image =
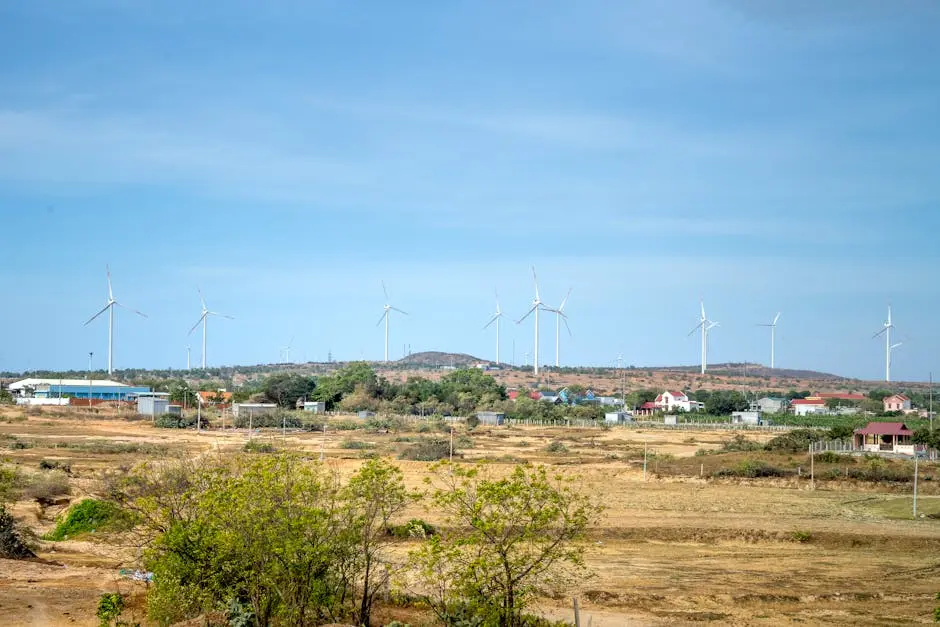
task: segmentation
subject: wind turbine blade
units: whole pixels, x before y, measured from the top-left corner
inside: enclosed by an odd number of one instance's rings
[[[698,330],[704,325],[704,321],[696,325],[686,336],[690,336]]]
[[[113,301],[113,295],[111,279],[109,266],[110,265],[106,264],[106,270],[108,286],[109,301]]]
[[[382,280],[381,285],[382,283],[383,292],[385,296],[386,302],[389,299],[385,283],[384,284],[384,280]]]
[[[206,302],[205,302],[203,294],[200,287],[197,287],[197,291],[198,291],[203,311],[207,310]]]
[[[534,266],[533,264],[532,269],[532,270],[535,286],[536,297],[535,301],[540,301],[539,290],[537,276],[536,271]]]
[[[89,319],[85,322],[83,326],[86,326],[95,319],[103,313],[108,310],[108,309],[111,305],[110,301],[108,305],[107,305]]]
[[[559,306],[558,310],[560,313],[563,309],[571,293],[572,289],[570,287],[566,295],[562,301],[560,306]]]
[[[882,329],[874,334],[873,333],[872,339],[876,338],[886,332],[887,328],[888,327],[886,327]]]
[[[704,303],[702,299],[700,302],[701,310],[701,316],[702,320],[706,320],[706,315],[704,307]]]
[[[227,319],[234,320],[234,317],[229,315],[213,311],[208,311],[207,309],[206,314],[207,315],[212,315],[225,318]]]
[[[286,347],[288,349],[290,349],[294,340],[294,336],[291,336],[291,338],[288,343]]]
[[[391,306],[390,305],[389,309],[396,311],[405,315],[409,315],[407,312],[395,307]]]
[[[388,310],[385,310],[382,315],[378,321],[376,325],[377,326],[379,326],[383,321],[388,314]]]
[[[498,316],[501,313],[498,294],[498,291],[494,290],[495,297],[496,301],[496,312]]]
[[[569,325],[567,320],[567,316],[563,314],[561,314],[562,319],[569,334],[569,336],[573,336]]]
[[[533,305],[533,307],[522,317],[518,320],[515,322],[518,324],[522,322],[537,309],[538,305]]]
[[[903,345],[903,342],[899,342],[890,346],[890,349],[893,349],[899,347]]]
[[[486,324],[483,328],[484,330],[490,326],[494,322],[499,318],[499,315],[494,315]]]
[[[146,318],[148,317],[147,315],[135,309],[130,308],[117,301],[115,301],[112,303],[126,310],[130,311],[139,315]]]
[[[775,326],[777,323],[780,317],[782,312],[778,312],[775,317],[773,321],[772,326]]]
[[[207,312],[202,314],[202,315],[188,332],[187,335],[190,335],[203,321],[206,317],[207,316]]]

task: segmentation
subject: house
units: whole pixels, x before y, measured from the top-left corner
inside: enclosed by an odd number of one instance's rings
[[[764,397],[756,401],[756,409],[763,413],[782,413],[786,411],[789,404],[787,399],[775,397]]]
[[[311,412],[317,414],[321,414],[326,412],[326,403],[323,401],[302,401],[302,410],[304,411]]]
[[[897,394],[883,398],[884,412],[906,412],[912,409],[910,398],[902,394]]]
[[[54,379],[26,378],[10,384],[7,389],[14,397],[29,398],[60,398],[69,397],[79,399],[95,399],[107,401],[132,400],[140,393],[150,392],[152,388],[143,386],[130,386],[113,380],[89,379]]]
[[[668,391],[659,394],[653,402],[656,408],[663,411],[670,411],[681,410],[686,412],[704,410],[704,403],[690,400],[684,393],[677,391]]]
[[[904,423],[888,422],[870,422],[867,426],[854,431],[854,443],[856,448],[871,452],[887,452],[911,455],[915,454],[915,445],[912,440],[913,432]]]
[[[731,420],[732,424],[760,425],[762,417],[760,411],[734,411],[731,415]]]
[[[826,401],[817,397],[810,397],[803,399],[795,399],[790,402],[790,406],[794,414],[798,416],[803,416],[815,414],[820,415],[827,415],[829,411],[826,406]]]
[[[203,404],[213,404],[217,403],[228,404],[232,402],[232,393],[227,391],[224,389],[220,389],[216,391],[199,391],[197,392]]]

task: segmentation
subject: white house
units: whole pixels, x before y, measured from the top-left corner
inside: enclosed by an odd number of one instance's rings
[[[704,409],[704,404],[700,402],[690,400],[684,393],[677,391],[667,391],[658,395],[653,403],[656,408],[665,412],[680,410],[688,412],[700,410]]]
[[[792,400],[790,404],[794,414],[798,416],[804,416],[814,414],[828,414],[830,413],[826,406],[826,402],[823,398],[813,397],[814,398],[798,399]]]

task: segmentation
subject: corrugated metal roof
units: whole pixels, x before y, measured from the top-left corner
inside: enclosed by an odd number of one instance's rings
[[[871,422],[865,427],[860,429],[856,429],[854,433],[861,435],[913,435],[913,432],[904,423],[882,422]]]
[[[83,386],[87,388],[89,384],[93,387],[131,387],[126,384],[110,380],[98,379],[48,379],[28,378],[13,383],[8,386],[9,390],[14,391],[19,390],[25,387],[52,386]]]

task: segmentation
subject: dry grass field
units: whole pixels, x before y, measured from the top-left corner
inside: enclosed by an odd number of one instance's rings
[[[555,464],[579,475],[582,489],[598,496],[607,508],[603,523],[591,533],[586,558],[595,575],[562,598],[542,600],[539,611],[552,617],[571,619],[571,596],[580,598],[583,626],[695,624],[705,621],[734,625],[822,624],[881,625],[931,622],[940,580],[940,518],[936,467],[924,464],[920,508],[926,517],[911,520],[908,486],[820,480],[812,490],[806,477],[743,480],[708,477],[717,463],[732,463],[746,454],[696,455],[697,450],[718,450],[731,432],[617,429],[501,428],[477,428],[459,451],[464,460],[487,459],[506,466],[523,461]],[[126,470],[138,462],[239,451],[250,436],[245,430],[178,431],[154,428],[150,423],[105,415],[46,411],[25,417],[20,409],[0,410],[0,460],[36,473],[42,459],[70,464],[70,495],[54,502],[18,501],[12,510],[37,536],[50,530],[68,504],[101,492],[101,472]],[[96,625],[95,606],[101,593],[118,590],[132,599],[124,617],[144,623],[145,585],[120,575],[121,569],[133,569],[140,554],[132,535],[89,534],[63,542],[38,541],[38,560],[0,560],[0,625]],[[342,474],[352,473],[366,453],[394,455],[412,439],[435,435],[410,432],[374,433],[361,429],[321,433],[268,431],[250,435],[283,450],[296,450],[316,459],[322,448],[327,464]],[[408,608],[382,608],[378,618],[409,620],[413,625],[431,624],[428,617]],[[429,463],[400,461],[409,485],[420,487],[429,472]],[[411,515],[436,523],[440,517],[417,504]],[[651,454],[645,479],[643,469],[644,445]],[[550,442],[560,442],[566,450],[546,451]],[[780,463],[801,464],[808,460],[790,457]]]

